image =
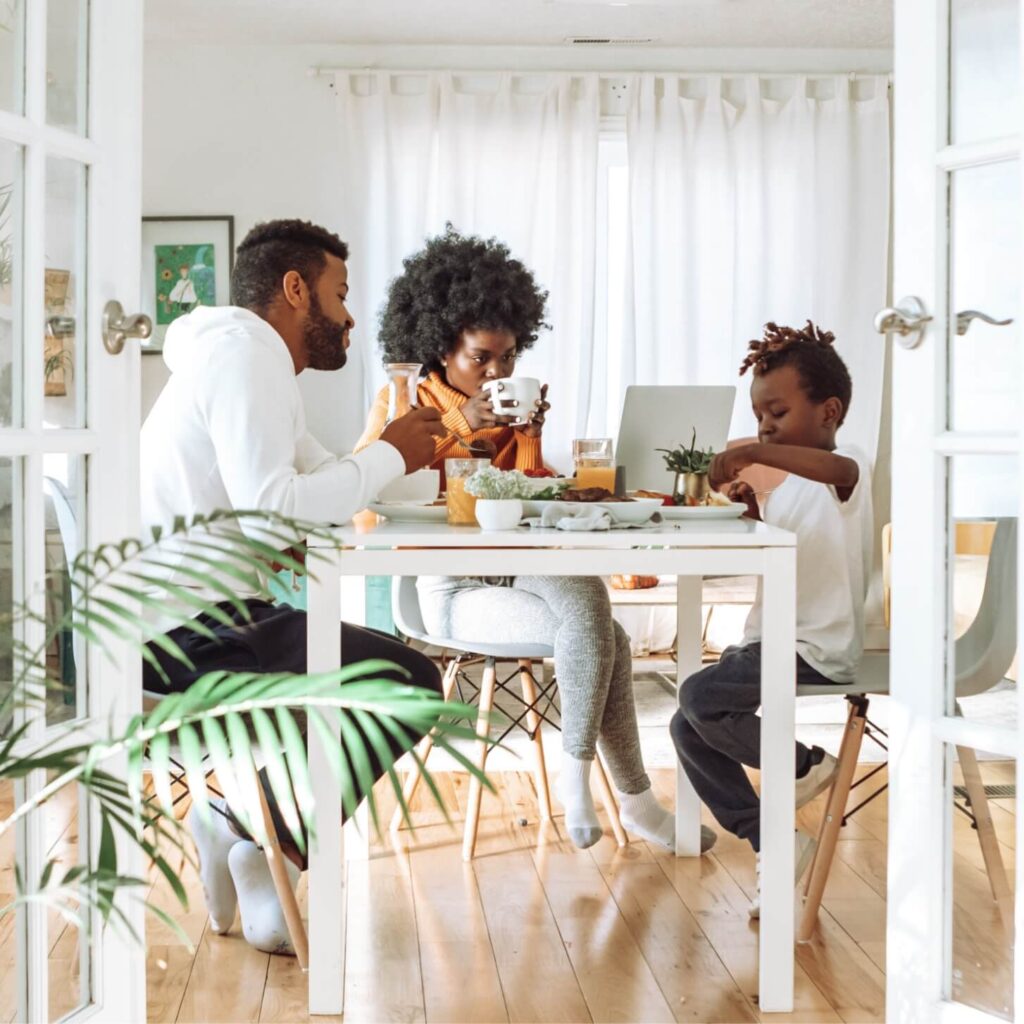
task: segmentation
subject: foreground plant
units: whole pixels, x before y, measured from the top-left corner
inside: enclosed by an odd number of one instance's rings
[[[372,823],[380,831],[370,756],[390,765],[393,743],[410,750],[436,803],[448,817],[439,791],[412,747],[416,737],[434,727],[435,742],[490,787],[490,782],[451,744],[478,737],[465,723],[476,709],[380,676],[398,669],[385,661],[368,661],[332,672],[308,675],[213,672],[200,677],[188,690],[162,698],[155,708],[120,727],[80,718],[35,738],[33,726],[45,712],[47,695],[65,687],[47,666],[46,651],[66,631],[81,635],[111,659],[114,639],[167,678],[147,642],[188,668],[194,668],[185,652],[156,626],[156,616],[178,615],[190,631],[214,639],[211,629],[195,617],[202,613],[229,626],[232,621],[222,603],[250,617],[243,597],[271,600],[269,564],[314,575],[318,550],[307,547],[306,538],[330,536],[314,524],[262,513],[232,512],[179,521],[168,531],[155,530],[147,541],[128,540],[81,553],[67,571],[71,600],[54,623],[28,604],[0,617],[0,636],[12,636],[13,683],[0,702],[0,781],[25,779],[31,772],[46,771],[51,781],[0,821],[0,838],[70,784],[82,786],[99,810],[100,840],[94,860],[84,843],[84,861],[61,873],[55,860],[48,861],[38,879],[17,878],[18,896],[0,911],[0,919],[20,904],[42,900],[87,934],[93,909],[106,921],[132,930],[117,894],[149,885],[146,880],[119,872],[115,837],[120,833],[141,849],[168,882],[184,909],[189,904],[178,874],[183,859],[194,863],[190,839],[173,813],[173,757],[182,765],[197,814],[210,817],[208,773],[212,772],[239,821],[260,845],[267,842],[257,769],[260,760],[293,842],[304,853],[308,838],[315,840],[315,808],[308,774],[305,739],[295,712],[305,712],[306,728],[323,740],[348,815],[365,792]],[[392,766],[386,771],[407,824],[412,825],[397,774]],[[143,762],[148,757],[153,793],[143,790]],[[166,923],[181,932],[167,913],[148,905]],[[33,647],[20,638],[32,634],[43,638]],[[128,766],[123,776],[110,769],[111,763]]]

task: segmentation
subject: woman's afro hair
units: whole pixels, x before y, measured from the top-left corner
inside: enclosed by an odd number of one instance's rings
[[[403,260],[403,273],[391,282],[379,322],[379,339],[385,362],[417,362],[423,364],[424,373],[441,369],[441,360],[455,349],[463,330],[505,331],[515,336],[517,354],[533,345],[541,329],[550,327],[544,322],[547,292],[538,287],[532,274],[499,240],[460,235],[449,223],[444,234],[427,240],[423,250]]]

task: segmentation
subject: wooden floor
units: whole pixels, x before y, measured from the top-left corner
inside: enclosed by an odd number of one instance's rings
[[[460,833],[449,828],[434,807],[419,806],[416,837],[402,853],[379,841],[369,862],[349,865],[350,892],[345,1021],[693,1021],[880,1021],[884,1019],[886,804],[881,797],[844,829],[815,940],[797,949],[796,1008],[792,1015],[760,1015],[757,1006],[757,927],[748,921],[747,906],[754,887],[753,858],[745,844],[723,834],[711,857],[679,860],[637,841],[620,851],[608,836],[589,851],[578,851],[562,837],[561,822],[540,824],[531,776],[507,772],[494,777],[500,793],[485,798],[478,857],[468,866],[460,858]],[[148,1016],[151,1021],[306,1021],[305,980],[292,958],[263,955],[246,945],[237,926],[227,937],[209,932],[197,878],[185,867],[191,909],[184,914],[164,882],[154,882],[150,899],[176,916],[195,947],[195,952],[152,916],[148,925]],[[1011,985],[1010,946],[991,900],[976,837],[965,818],[955,816],[955,969],[959,999],[1006,1016]],[[52,997],[62,1013],[73,1005],[77,987],[77,935],[58,920],[51,925]],[[0,925],[0,1021],[12,1020],[13,927],[10,917]],[[75,846],[73,801],[54,804],[48,833],[55,849],[65,854]],[[1005,860],[1012,879],[1014,800],[992,803]],[[464,774],[438,775],[438,783],[459,825],[467,787]],[[1011,764],[982,762],[986,783],[1012,783]],[[671,794],[672,772],[655,772],[655,787],[667,802]],[[800,812],[803,823],[813,828],[819,802]]]

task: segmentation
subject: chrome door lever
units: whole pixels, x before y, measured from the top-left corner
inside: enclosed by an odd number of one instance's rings
[[[956,313],[956,332],[958,336],[962,336],[966,334],[970,326],[972,320],[978,319],[985,323],[995,326],[1007,326],[1014,322],[1012,318],[1002,320],[998,320],[984,313],[977,310],[965,310]]]
[[[117,300],[111,300],[105,305],[102,321],[102,334],[105,347],[110,354],[117,355],[122,351],[128,338],[147,339],[152,335],[152,322],[149,316],[143,314],[125,315],[123,308]]]
[[[902,299],[897,307],[885,307],[877,313],[874,319],[874,327],[877,332],[883,334],[893,333],[897,335],[897,340],[902,347],[913,349],[921,342],[926,324],[932,321],[933,317],[926,312],[923,302],[917,296],[909,296]]]

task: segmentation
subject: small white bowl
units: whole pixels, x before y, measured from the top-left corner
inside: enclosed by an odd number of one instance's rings
[[[438,495],[440,483],[440,474],[438,470],[430,469],[422,469],[413,473],[397,478],[380,490],[379,499],[381,503],[430,504]]]
[[[491,531],[511,530],[518,526],[523,514],[523,502],[519,499],[478,499],[475,506],[476,519],[482,530]]]

